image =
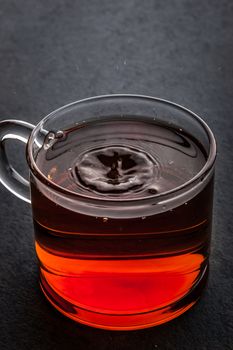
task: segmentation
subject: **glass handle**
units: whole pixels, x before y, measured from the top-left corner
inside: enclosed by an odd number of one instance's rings
[[[23,121],[13,120],[6,120],[1,122],[0,123],[0,182],[10,191],[15,195],[26,202],[31,203],[30,196],[30,192],[29,181],[23,178],[10,164],[8,160],[5,148],[5,141],[11,139],[20,141],[26,144],[35,125]]]

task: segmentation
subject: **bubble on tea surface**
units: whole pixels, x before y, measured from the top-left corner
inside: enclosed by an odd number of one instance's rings
[[[55,142],[56,141],[55,134],[54,132],[50,132],[46,135],[45,139],[44,144],[43,146],[44,150],[48,150]]]
[[[55,134],[55,137],[58,139],[63,139],[65,136],[64,132],[62,130],[58,130]]]

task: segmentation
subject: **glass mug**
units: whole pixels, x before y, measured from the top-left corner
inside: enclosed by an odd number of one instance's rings
[[[90,98],[69,104],[51,113],[39,122],[37,126],[21,121],[8,120],[0,122],[0,178],[3,185],[21,199],[32,204],[36,251],[40,268],[40,284],[43,292],[52,305],[65,315],[84,324],[100,328],[122,330],[145,328],[166,322],[185,312],[198,300],[207,278],[212,215],[214,166],[216,155],[216,144],[212,132],[203,120],[190,111],[178,105],[162,99],[135,95],[109,95]],[[17,139],[27,144],[26,155],[30,171],[30,183],[17,173],[8,162],[4,146],[7,139]]]

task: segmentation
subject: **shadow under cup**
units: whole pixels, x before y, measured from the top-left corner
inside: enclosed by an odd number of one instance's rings
[[[189,309],[199,298],[207,277],[212,215],[214,166],[216,154],[216,144],[211,130],[198,116],[183,107],[167,101],[150,97],[131,95],[111,95],[91,98],[70,104],[51,113],[35,127],[20,121],[5,121],[0,124],[0,133],[2,145],[8,138],[17,138],[27,143],[27,158],[30,169],[30,196],[28,183],[14,170],[14,177],[6,166],[7,162],[4,148],[1,152],[1,181],[7,188],[24,200],[31,201],[35,231],[36,251],[39,260],[41,287],[46,297],[60,312],[81,323],[100,328],[122,330],[145,328],[171,320]]]

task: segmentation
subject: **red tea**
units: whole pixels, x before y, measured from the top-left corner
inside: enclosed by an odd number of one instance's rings
[[[182,313],[198,299],[203,285],[199,283],[207,268],[211,223],[213,179],[196,195],[185,202],[181,198],[173,208],[164,207],[158,212],[154,202],[154,212],[145,205],[136,214],[127,210],[126,203],[143,201],[177,188],[191,179],[201,170],[206,162],[207,156],[202,146],[192,137],[181,129],[174,128],[170,125],[154,124],[142,118],[124,120],[118,117],[107,120],[95,121],[56,132],[50,132],[37,156],[36,165],[51,182],[70,192],[72,196],[102,201],[107,209],[88,206],[81,210],[77,207],[71,207],[54,195],[48,195],[41,183],[32,176],[32,204],[36,237],[36,250],[40,263],[42,288],[49,299],[58,309],[68,316],[81,322],[102,328],[121,329],[140,328],[164,322]],[[118,202],[118,207],[109,209],[107,204]]]

